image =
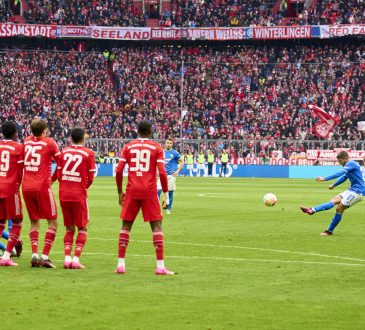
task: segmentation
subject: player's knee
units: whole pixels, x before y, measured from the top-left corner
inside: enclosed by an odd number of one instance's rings
[[[336,211],[337,213],[341,213],[341,214],[346,210],[344,209],[348,208],[341,203],[337,205]]]

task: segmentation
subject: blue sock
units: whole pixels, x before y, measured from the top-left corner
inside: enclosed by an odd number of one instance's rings
[[[6,247],[1,241],[0,244],[0,250],[5,251]]]
[[[169,204],[168,209],[171,210],[173,201],[173,191],[169,191]]]
[[[4,230],[1,237],[7,240],[8,240],[9,236],[9,232],[5,230]]]
[[[334,204],[331,200],[330,202],[324,203],[314,207],[312,208],[317,212],[318,212],[330,209],[334,207]]]
[[[160,197],[162,190],[158,190],[158,199],[160,199]]]
[[[329,231],[333,232],[337,225],[338,225],[342,218],[342,214],[340,213],[336,213],[331,222],[328,228]]]
[[[8,231],[11,232],[12,226],[12,220],[8,220]]]

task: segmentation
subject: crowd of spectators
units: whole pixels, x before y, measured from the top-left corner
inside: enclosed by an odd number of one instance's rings
[[[59,0],[55,1],[49,0],[28,0],[29,4],[29,8],[23,15],[29,23],[36,23],[68,25],[80,25],[87,26],[91,25],[106,26],[145,26],[145,19],[141,13],[134,7],[132,0],[96,0],[92,1],[80,0]]]
[[[183,139],[227,139],[236,141],[251,140],[296,139],[300,140],[315,139],[312,129],[316,119],[308,108],[308,103],[316,103],[341,121],[330,136],[333,141],[362,139],[361,133],[356,129],[357,119],[363,114],[365,106],[365,45],[341,45],[303,46],[294,44],[290,46],[245,45],[212,47],[199,46],[182,48],[149,46],[128,46],[113,50],[108,59],[100,52],[53,52],[9,50],[0,54],[0,118],[15,118],[23,136],[29,135],[29,122],[35,115],[48,119],[52,136],[59,141],[65,141],[71,127],[78,125],[84,126],[90,137],[124,139],[137,137],[136,124],[142,118],[153,121],[155,130],[154,138],[179,137],[182,126]],[[182,72],[184,76],[183,89],[181,94]],[[183,71],[181,59],[185,59]],[[181,126],[181,113],[184,117]]]
[[[365,23],[365,4],[363,0],[336,1],[330,0],[318,0],[315,6],[307,9],[305,7],[302,12],[297,15],[297,17],[293,17],[288,23],[288,25],[292,25],[296,24],[303,25],[316,25],[339,24],[361,24]]]
[[[345,139],[356,140],[362,136],[355,128],[356,118],[364,111],[365,87],[365,46],[311,46],[269,47],[256,45],[218,48],[210,47],[197,47],[180,50],[171,47],[159,48],[133,48],[116,50],[116,59],[113,65],[117,83],[118,103],[126,113],[125,136],[129,137],[129,127],[133,127],[136,118],[145,117],[153,119],[158,132],[155,137],[179,136],[181,109],[181,59],[184,58],[183,125],[183,135],[188,139],[243,139],[248,137],[258,139],[269,137],[277,139],[314,139],[312,129],[315,119],[308,107],[309,102],[324,107],[331,115],[341,118],[341,124],[336,129],[332,138],[338,140]]]
[[[10,17],[12,16],[11,10],[8,9],[4,1],[0,0],[0,23],[6,23],[10,21]]]
[[[264,1],[254,0],[241,1],[239,0],[215,0],[211,1],[203,0],[185,0],[181,1],[172,1],[172,11],[164,11],[160,20],[160,26],[191,27],[207,27],[242,26],[265,26],[278,25],[285,13],[284,7],[281,7],[277,15],[272,12],[275,1],[268,2],[269,0]]]

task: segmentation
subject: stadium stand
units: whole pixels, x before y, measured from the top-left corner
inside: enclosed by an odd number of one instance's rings
[[[137,9],[133,5],[133,1],[129,0],[120,0],[108,1],[104,0],[86,1],[73,0],[63,1],[37,0],[28,0],[29,9],[23,14],[28,23],[60,24],[63,25],[82,25],[86,26],[90,25],[109,26],[145,26],[145,19]]]
[[[250,46],[246,45],[206,47],[202,46],[177,48],[168,46],[126,46],[114,49],[107,59],[101,52],[55,52],[10,50],[0,53],[0,97],[2,118],[16,118],[23,136],[29,134],[29,120],[37,115],[49,119],[52,137],[60,141],[64,140],[73,125],[84,126],[91,138],[136,138],[136,120],[146,118],[154,122],[156,132],[153,138],[180,137],[181,99],[181,59],[184,58],[183,121],[182,131],[184,139],[228,139],[232,140],[255,139],[273,139],[292,140],[316,139],[311,130],[316,119],[306,105],[312,102],[322,106],[332,115],[339,118],[341,123],[329,138],[336,140],[359,140],[363,136],[355,128],[358,118],[363,115],[365,95],[365,49],[363,44],[337,43],[317,46],[285,45],[268,46],[262,45]]]

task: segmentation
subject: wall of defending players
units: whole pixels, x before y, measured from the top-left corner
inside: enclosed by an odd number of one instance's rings
[[[286,166],[264,165],[235,165],[227,164],[225,176],[221,171],[221,164],[214,164],[212,168],[212,173],[211,177],[240,177],[285,178],[312,178],[318,176],[325,176],[334,171],[340,170],[341,166]],[[206,165],[193,164],[192,166],[185,165],[180,173],[180,176],[187,177],[208,177],[208,166]],[[115,176],[117,164],[98,164],[97,169],[96,176]],[[124,171],[124,175],[128,176],[128,167]]]

